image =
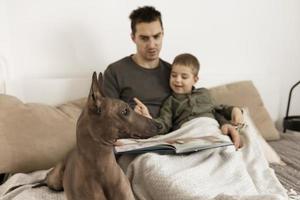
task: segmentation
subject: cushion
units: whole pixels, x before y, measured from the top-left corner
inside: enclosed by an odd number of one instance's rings
[[[83,106],[85,100],[80,100],[66,103],[56,107],[47,105],[30,103],[29,104],[25,104],[15,97],[0,94],[0,173],[21,172],[28,172],[41,169],[46,169],[53,166],[65,156],[67,152],[74,147],[76,139],[75,129],[77,120]]]
[[[210,88],[210,92],[212,96],[215,100],[217,104],[221,104],[232,105],[240,107],[245,107],[249,108],[250,114],[255,124],[263,138],[267,140],[276,140],[280,138],[280,135],[275,126],[267,110],[264,105],[262,100],[259,94],[252,81],[241,81]]]

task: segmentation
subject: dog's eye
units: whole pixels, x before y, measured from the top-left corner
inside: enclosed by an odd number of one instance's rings
[[[128,108],[124,108],[126,109],[122,110],[121,114],[124,116],[128,116],[128,115],[130,111]]]

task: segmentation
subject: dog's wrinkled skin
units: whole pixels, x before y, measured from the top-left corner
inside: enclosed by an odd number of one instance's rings
[[[91,89],[87,102],[77,122],[77,146],[65,159],[49,172],[46,179],[46,183],[51,189],[60,190],[64,189],[68,200],[133,200],[134,198],[129,181],[117,163],[115,157],[113,150],[113,145],[117,138],[147,138],[155,135],[157,131],[156,123],[151,120],[135,113],[125,102],[115,99],[105,98],[101,90],[102,76],[100,73],[98,82],[96,73],[94,71]]]

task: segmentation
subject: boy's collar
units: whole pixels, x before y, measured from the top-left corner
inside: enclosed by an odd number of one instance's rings
[[[192,87],[192,91],[189,93],[184,93],[184,94],[172,92],[172,95],[176,97],[176,98],[180,97],[178,98],[183,97],[185,97],[194,93],[197,89],[193,86]]]

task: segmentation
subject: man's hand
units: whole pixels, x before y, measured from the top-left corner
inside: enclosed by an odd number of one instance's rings
[[[222,124],[221,130],[223,134],[228,135],[231,139],[236,149],[238,149],[242,147],[243,145],[242,141],[238,132],[235,127],[230,124],[224,124],[223,126]]]
[[[233,125],[237,125],[241,123],[243,123],[244,119],[243,118],[243,114],[240,108],[236,107],[234,107],[231,114],[231,122]]]
[[[152,119],[152,117],[149,112],[148,108],[138,99],[137,98],[133,98],[134,102],[135,100],[136,105],[134,109],[134,111],[141,115],[142,115],[151,119]]]

